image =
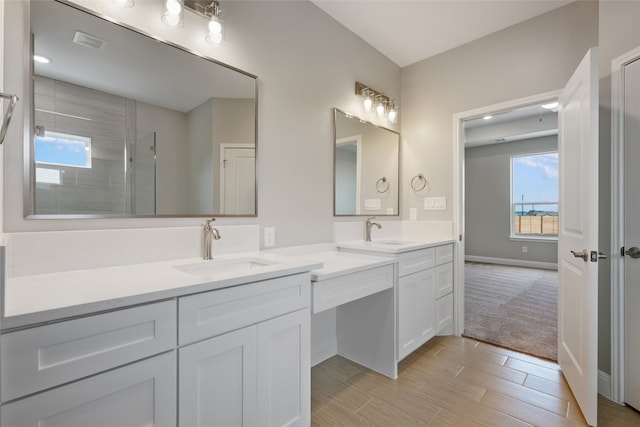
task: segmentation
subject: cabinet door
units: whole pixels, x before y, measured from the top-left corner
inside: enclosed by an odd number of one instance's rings
[[[309,310],[305,309],[258,324],[258,417],[261,426],[267,427],[294,426],[310,426],[310,315]]]
[[[453,263],[447,263],[436,267],[436,283],[435,290],[436,294],[435,298],[438,299],[452,292],[453,292]]]
[[[242,329],[179,349],[179,425],[184,427],[237,426],[257,426],[256,379],[256,325]]]
[[[398,358],[401,360],[435,335],[435,299],[434,295],[435,277],[435,269],[430,269],[402,277],[398,279]]]
[[[103,427],[126,426],[130,427],[157,426],[175,426],[176,418],[176,365],[175,352],[171,352],[129,365],[7,404],[2,407],[1,425],[9,427]]]

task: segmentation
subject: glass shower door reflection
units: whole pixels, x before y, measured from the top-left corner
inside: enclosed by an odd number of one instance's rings
[[[151,132],[133,144],[130,160],[132,185],[131,186],[131,213],[139,215],[151,215],[156,214],[156,132]]]

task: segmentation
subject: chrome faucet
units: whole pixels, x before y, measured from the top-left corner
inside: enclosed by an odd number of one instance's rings
[[[212,260],[212,239],[219,240],[221,237],[219,230],[211,226],[211,223],[216,220],[213,218],[209,220],[206,220],[206,224],[205,224],[203,229],[204,233],[204,247],[203,256],[204,260]]]
[[[375,217],[371,217],[367,218],[365,225],[365,241],[367,242],[371,242],[371,232],[372,226],[376,226],[379,230],[383,227],[378,223],[370,221],[376,217],[374,216]]]

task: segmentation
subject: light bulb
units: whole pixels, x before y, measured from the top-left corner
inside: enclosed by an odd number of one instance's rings
[[[221,34],[222,30],[222,26],[220,22],[218,20],[215,16],[209,21],[208,25],[209,31],[211,35],[217,34]]]
[[[180,16],[178,15],[168,14],[164,16],[164,20],[167,24],[171,26],[175,26],[179,24],[180,20]]]
[[[134,0],[113,0],[111,1],[121,7],[133,7],[135,3],[134,4]]]
[[[182,9],[182,6],[179,1],[175,0],[167,0],[166,3],[166,8],[170,15],[179,15]]]
[[[177,27],[181,27],[184,25],[183,14],[184,12],[182,0],[166,0],[164,4],[164,8],[162,16],[162,21],[170,26]]]
[[[372,110],[373,102],[372,98],[370,96],[366,96],[364,99],[364,107],[365,111],[370,111]]]
[[[379,101],[376,107],[376,112],[378,116],[379,117],[383,117],[385,112],[385,107],[383,102],[381,101]]]
[[[388,115],[388,119],[390,123],[396,123],[397,115],[397,111],[395,107],[392,107],[389,111]]]

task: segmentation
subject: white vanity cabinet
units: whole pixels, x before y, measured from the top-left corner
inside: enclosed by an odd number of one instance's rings
[[[206,426],[308,426],[310,422],[310,279],[308,273],[180,298],[179,303],[180,318],[179,341],[186,344],[179,349],[179,425],[187,427]]]
[[[398,254],[397,302],[398,336],[398,360],[401,360],[436,335],[452,325],[453,317],[453,249],[450,244]]]
[[[169,299],[95,314],[31,325],[6,331],[0,336],[0,425],[10,427],[158,427],[309,426],[310,420],[310,272],[306,271],[196,293],[190,288]]]
[[[60,426],[69,427],[126,425],[131,426],[175,426],[176,409],[174,404],[176,393],[176,367],[175,356],[176,312],[175,301],[171,300],[6,333],[0,338],[1,358],[0,372],[2,402],[0,425],[13,427]]]

